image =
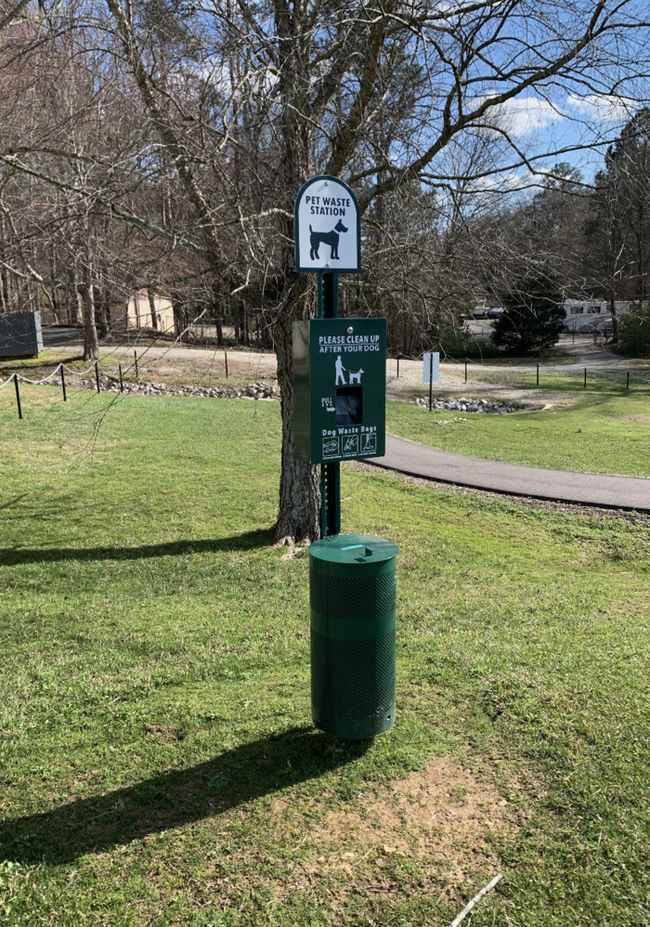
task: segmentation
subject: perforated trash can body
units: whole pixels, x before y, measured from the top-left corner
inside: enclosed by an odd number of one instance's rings
[[[392,726],[395,714],[396,626],[396,571],[398,546],[386,540],[370,536],[338,535],[315,541],[310,548],[311,669],[312,715],[315,725],[326,732],[345,738],[365,738],[379,734]]]

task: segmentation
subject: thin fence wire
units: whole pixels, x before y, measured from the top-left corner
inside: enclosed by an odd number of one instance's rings
[[[0,383],[0,391],[15,380],[32,385],[42,385],[53,379],[60,371],[65,370],[72,376],[81,378],[97,370],[109,377],[116,376],[97,362],[92,364],[85,370],[79,371],[61,362],[56,367],[51,373],[38,379],[32,379],[15,372],[6,379]],[[625,380],[628,375],[628,370],[611,372],[598,367],[593,367],[581,365],[579,369],[564,371],[562,365],[547,365],[539,363],[539,371],[546,370],[556,374],[580,374],[586,369],[590,377],[606,377],[610,379],[619,378]],[[485,366],[482,362],[469,358],[457,358],[443,351],[443,362],[461,365]],[[634,371],[629,371],[630,379],[639,380],[646,383],[650,383],[650,379]],[[401,357],[400,360],[423,361],[423,354],[413,357]],[[249,366],[259,369],[262,354],[251,364],[249,360]],[[121,373],[126,374],[136,365],[132,364]],[[536,371],[531,368],[530,375],[535,375]]]
[[[86,371],[79,371],[61,362],[49,375],[36,380],[26,377],[16,372],[10,375],[4,382],[0,382],[0,390],[15,380],[18,380],[33,385],[41,385],[48,382],[59,373],[60,370],[65,370],[70,374],[77,377],[82,377],[86,376],[91,372],[98,370],[108,376],[114,376],[97,361],[97,366],[94,362]],[[127,373],[134,366],[133,364],[122,373]]]
[[[539,370],[546,370],[557,375],[564,373],[568,376],[573,373],[581,377],[583,372],[586,368],[590,377],[604,376],[610,378],[617,377],[625,380],[630,373],[630,381],[634,379],[650,383],[650,378],[644,376],[632,369],[628,371],[628,369],[611,372],[602,369],[602,366],[579,365],[547,365],[539,363]],[[483,361],[470,358],[457,358],[440,349],[441,363],[449,363],[461,366],[468,365],[491,368],[491,365],[486,365]],[[394,360],[422,362],[424,355],[420,354],[407,357],[403,355],[398,358],[388,358]],[[530,368],[530,375],[535,376],[536,372],[535,368]],[[573,369],[565,369],[569,366]],[[508,370],[513,368],[504,368]]]

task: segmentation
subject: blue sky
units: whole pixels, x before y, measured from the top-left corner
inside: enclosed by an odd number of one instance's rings
[[[500,108],[504,125],[521,146],[531,153],[537,153],[574,148],[574,150],[550,158],[548,163],[564,159],[581,170],[586,181],[591,181],[595,172],[602,167],[604,154],[609,143],[619,135],[622,128],[635,112],[636,106],[632,101],[608,96],[592,94],[582,97],[568,94],[562,104],[553,104],[539,97],[519,97]]]

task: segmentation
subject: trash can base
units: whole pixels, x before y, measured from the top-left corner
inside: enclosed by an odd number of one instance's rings
[[[355,720],[350,720],[338,718],[327,719],[314,716],[313,720],[316,727],[325,732],[335,736],[347,739],[363,739],[373,737],[386,731],[392,727],[395,717],[395,710],[394,705],[391,711],[376,716]]]

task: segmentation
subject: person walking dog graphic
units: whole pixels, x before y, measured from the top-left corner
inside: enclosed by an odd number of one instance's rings
[[[346,370],[343,365],[341,355],[337,355],[335,368],[336,372],[336,380],[335,385],[337,386],[341,384],[345,386],[347,382],[345,377],[344,370]]]

